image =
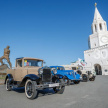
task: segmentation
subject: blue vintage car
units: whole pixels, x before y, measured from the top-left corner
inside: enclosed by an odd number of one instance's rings
[[[66,69],[62,66],[50,66],[50,68],[54,70],[54,69],[58,72],[55,74],[59,75],[63,75],[63,77],[65,81],[67,84],[68,85],[70,85],[71,82],[74,82],[75,84],[79,84],[81,80],[81,76],[76,72],[73,71],[75,70],[64,70]]]

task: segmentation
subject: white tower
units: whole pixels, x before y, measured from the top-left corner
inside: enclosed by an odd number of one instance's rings
[[[84,50],[84,55],[85,61],[87,64],[86,68],[89,70],[91,69],[95,69],[97,75],[108,75],[108,36],[107,25],[105,21],[103,19],[98,10],[96,6],[97,5],[95,2],[95,10],[94,17],[92,25],[92,35],[89,36],[89,48],[91,49],[89,49],[85,51]]]
[[[90,50],[92,48],[94,48],[108,44],[108,38],[107,25],[105,21],[103,19],[98,10],[96,6],[98,4],[95,4],[95,8],[94,19],[92,25],[92,35],[89,36],[89,46]]]

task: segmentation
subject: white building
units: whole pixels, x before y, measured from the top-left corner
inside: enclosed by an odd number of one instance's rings
[[[98,76],[99,75],[108,75],[108,34],[106,21],[104,21],[102,17],[97,8],[98,7],[95,7],[94,20],[93,18],[92,29],[92,33],[89,37],[89,49],[85,51],[84,52],[84,57],[86,64],[87,62],[87,67],[85,68],[89,69],[93,69],[94,68]]]

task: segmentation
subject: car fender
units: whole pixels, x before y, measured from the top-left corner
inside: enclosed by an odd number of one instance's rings
[[[24,86],[27,80],[29,79],[33,81],[37,81],[38,83],[39,77],[37,75],[33,74],[29,74],[25,76],[21,82],[19,86]]]
[[[56,74],[52,76],[52,82],[54,82],[55,84],[56,79],[63,79],[64,77],[64,76],[60,74]]]
[[[12,74],[7,74],[5,79],[5,83],[3,84],[6,84],[6,80],[9,79],[10,82],[13,82],[14,80]]]
[[[80,80],[81,76],[80,74],[76,74],[76,80]]]
[[[64,75],[58,74],[56,74],[57,77],[61,79],[65,76]]]
[[[70,79],[68,75],[64,75],[65,80],[66,79]]]
[[[75,80],[75,77],[72,75],[66,75],[66,77],[70,80]]]

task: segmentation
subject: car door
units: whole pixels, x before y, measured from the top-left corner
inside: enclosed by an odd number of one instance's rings
[[[21,68],[17,68],[16,70],[15,68],[15,81],[21,81],[22,80],[21,75],[22,77],[22,69]]]
[[[22,72],[23,68],[22,63],[22,59],[17,59],[16,62],[15,75],[15,76],[14,80],[17,81],[21,81],[22,79],[22,74],[23,70]]]

